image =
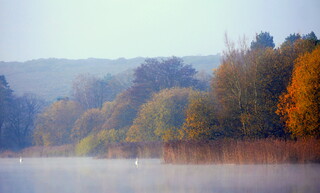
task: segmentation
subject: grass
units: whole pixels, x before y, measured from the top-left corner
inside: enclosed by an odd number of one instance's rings
[[[165,163],[180,164],[268,164],[291,163],[308,163],[313,162],[320,163],[320,140],[313,139],[296,141],[288,140],[267,139],[253,140],[244,140],[222,139],[224,140],[206,141],[199,142],[191,141],[180,141],[165,143],[163,150],[163,158]]]

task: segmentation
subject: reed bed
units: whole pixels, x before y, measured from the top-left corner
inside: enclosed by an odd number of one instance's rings
[[[178,141],[165,143],[163,149],[163,159],[165,163],[180,164],[268,164],[291,163],[308,163],[313,162],[320,163],[320,140],[312,139],[295,141],[291,140],[266,139],[254,140],[245,140],[223,139],[224,140],[206,141],[197,142],[195,141]]]
[[[162,158],[164,163],[171,164],[269,164],[292,163],[320,163],[320,140],[316,139],[307,139],[295,141],[293,140],[268,139],[250,140],[220,139],[222,140],[204,141],[176,141],[164,143],[160,142],[148,142],[120,143],[108,144],[104,147],[104,151],[96,155],[99,158],[115,159],[140,158]],[[6,151],[0,153],[0,157],[16,157],[20,156],[27,157],[68,157],[75,156],[75,145],[63,145],[61,146],[48,146],[50,147],[36,146],[26,148],[18,152]]]

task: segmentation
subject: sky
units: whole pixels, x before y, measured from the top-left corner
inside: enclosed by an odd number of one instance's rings
[[[245,36],[249,44],[254,38],[256,34],[265,31],[269,32],[274,38],[277,47],[289,34],[294,33],[306,34],[312,31],[320,38],[320,0],[314,0],[189,0],[0,0],[0,61],[24,61],[42,58],[66,58],[70,59],[103,58],[115,59],[122,57],[129,58],[140,57],[206,55],[222,53],[225,48],[224,41],[225,33],[232,40],[236,41],[241,37]]]

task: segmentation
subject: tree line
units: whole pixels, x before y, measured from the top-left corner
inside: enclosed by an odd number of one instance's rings
[[[73,82],[72,96],[68,98],[60,98],[43,109],[40,101],[29,114],[20,109],[27,109],[32,107],[26,101],[31,100],[30,96],[18,102],[18,97],[13,96],[12,91],[5,80],[5,76],[1,76],[1,96],[0,138],[2,147],[8,147],[12,146],[23,147],[30,145],[43,145],[48,146],[75,143],[82,154],[94,149],[98,151],[107,143],[123,142],[187,140],[213,140],[221,138],[234,138],[238,139],[251,138],[290,138],[319,137],[320,75],[320,52],[319,41],[313,32],[305,35],[295,34],[290,34],[277,49],[269,32],[260,32],[248,47],[244,39],[237,44],[226,39],[226,48],[220,66],[212,71],[212,77],[197,74],[196,70],[179,58],[175,57],[161,59],[147,58],[139,67],[134,70],[133,79],[131,84],[124,83],[110,75],[103,78],[99,78],[89,75],[81,75]],[[28,131],[24,138],[25,142],[18,142],[19,131],[27,125]],[[17,140],[15,145],[10,144],[9,136],[16,136]],[[10,115],[17,119],[21,116],[24,120],[13,120]],[[27,124],[25,119],[29,117],[31,121]]]

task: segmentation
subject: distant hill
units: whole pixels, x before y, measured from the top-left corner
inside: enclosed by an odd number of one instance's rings
[[[102,77],[109,73],[113,75],[124,76],[133,73],[128,72],[139,66],[146,58],[140,57],[130,59],[120,58],[115,60],[105,59],[97,59],[93,58],[76,60],[49,58],[51,59],[40,59],[23,62],[0,62],[0,74],[5,75],[10,87],[14,90],[16,94],[20,95],[24,93],[34,93],[47,100],[54,100],[58,97],[69,96],[72,84],[72,82],[77,75],[87,73],[101,77]],[[210,55],[208,56],[186,56],[182,58],[186,64],[190,64],[199,71],[211,72],[211,70],[219,65],[220,61],[220,55]]]

